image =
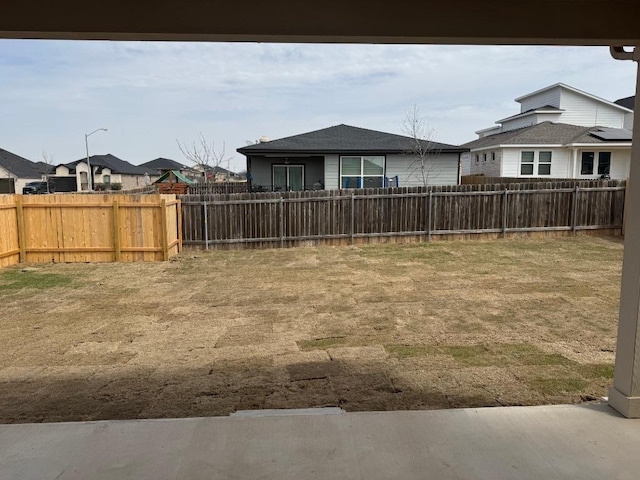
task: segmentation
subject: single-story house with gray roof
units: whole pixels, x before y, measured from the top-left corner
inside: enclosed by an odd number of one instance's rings
[[[239,148],[238,152],[246,156],[249,187],[251,191],[287,191],[291,190],[361,188],[392,186],[422,186],[425,182],[430,185],[458,185],[460,156],[467,148],[435,142],[422,142],[429,151],[425,161],[425,169],[421,169],[420,159],[415,153],[415,140],[409,137],[340,124],[336,126],[276,140],[269,140],[263,137],[259,143]],[[423,170],[426,174],[423,180]]]
[[[621,128],[582,126],[545,121],[541,123],[496,134],[488,135],[462,145],[470,150],[469,155],[470,173],[475,174],[479,173],[493,177],[538,177],[592,179],[603,177],[609,177],[613,179],[626,179],[629,174],[631,151],[632,131]]]
[[[145,169],[148,174],[154,176],[158,175],[163,176],[165,173],[173,171],[178,171],[191,180],[197,180],[203,175],[195,169],[177,161],[166,158],[160,157],[153,160],[140,164],[139,167]]]
[[[24,186],[30,182],[43,180],[50,168],[45,162],[33,162],[25,158],[3,149],[0,149],[0,193],[21,193]]]
[[[149,185],[160,177],[160,174],[141,166],[134,165],[111,154],[95,155],[89,157],[92,174],[92,185],[94,189],[101,188],[111,189],[116,185],[125,190],[139,188]],[[87,159],[83,158],[70,163],[60,164],[54,168],[56,178],[65,177],[76,177],[77,191],[88,190],[88,172]]]

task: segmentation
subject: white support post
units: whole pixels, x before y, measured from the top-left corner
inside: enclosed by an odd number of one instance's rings
[[[609,391],[609,405],[628,418],[640,418],[640,244],[640,121],[636,120],[634,126],[629,180],[627,210],[626,215],[627,221],[625,233],[621,293],[614,379],[614,384]],[[610,50],[615,59],[640,61],[640,48],[636,47],[632,53],[615,47]],[[637,73],[637,81],[635,103],[635,112],[640,111],[640,77]]]

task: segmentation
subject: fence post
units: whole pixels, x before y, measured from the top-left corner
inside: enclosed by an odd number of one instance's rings
[[[284,246],[284,238],[285,234],[284,227],[284,199],[281,195],[279,204],[280,206],[279,210],[280,238],[280,245],[282,249]]]
[[[179,253],[183,251],[183,236],[182,213],[182,202],[178,198],[176,207],[177,221],[178,247],[178,251]]]
[[[166,200],[162,198],[161,203],[161,225],[162,233],[161,231],[162,246],[163,260],[168,262],[169,258],[168,235],[167,229],[168,227],[167,213],[166,210]]]
[[[432,216],[432,190],[433,189],[429,188],[428,195],[428,223],[427,227],[428,241],[431,242],[432,238],[431,232]]]
[[[572,232],[574,237],[576,235],[577,227],[577,218],[578,196],[579,188],[577,184],[576,184],[574,192],[573,201],[572,227]]]
[[[207,201],[203,199],[203,209],[204,225],[204,229],[205,250],[209,250],[208,226],[208,214]]]
[[[20,263],[26,262],[26,242],[24,220],[24,212],[21,198],[16,197],[17,217],[18,237],[18,241],[20,253],[19,252]]]
[[[120,221],[119,204],[117,200],[114,200],[112,205],[113,211],[113,231],[114,253],[114,258],[116,262],[121,261],[121,244],[119,230],[120,232]]]
[[[503,200],[503,224],[502,228],[503,238],[506,238],[507,224],[507,220],[508,214],[507,216],[508,208],[508,188],[505,188]]]
[[[354,195],[355,194],[351,193],[350,204],[350,242],[352,246],[354,243],[354,219],[355,211],[354,213],[355,207],[355,200]]]

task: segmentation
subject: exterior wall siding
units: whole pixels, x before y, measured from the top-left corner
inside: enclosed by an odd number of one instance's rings
[[[562,88],[558,86],[556,88],[542,92],[534,96],[529,97],[521,101],[521,113],[534,109],[546,106],[552,106],[557,108],[561,108],[561,92]]]
[[[569,148],[554,148],[550,149],[540,148],[504,148],[502,158],[502,172],[500,176],[509,177],[521,177],[526,178],[531,176],[524,176],[520,174],[520,160],[522,151],[532,151],[536,152],[536,160],[539,151],[552,151],[551,174],[548,178],[584,178],[597,179],[600,175],[580,175],[580,169],[581,153],[584,151],[612,151],[610,174],[611,178],[620,180],[628,178],[631,154],[630,149],[608,149],[599,147],[591,150],[583,148],[578,151],[577,160],[578,164],[574,172],[572,161],[573,150]],[[541,177],[537,174],[537,165],[533,177]]]
[[[517,118],[512,120],[506,121],[502,124],[502,132],[509,131],[533,125],[537,123],[536,115],[529,115],[522,118]]]
[[[467,152],[461,154],[460,163],[461,163],[460,174],[463,176],[470,175],[471,173],[471,153]]]
[[[503,171],[502,176],[509,177],[545,177],[545,175],[538,175],[537,160],[540,151],[552,151],[551,172],[548,178],[569,178],[572,176],[571,167],[571,150],[564,148],[550,148],[538,147],[536,148],[505,148],[503,158]],[[534,175],[521,175],[520,171],[521,155],[522,151],[535,151]]]
[[[625,112],[614,107],[583,96],[571,91],[562,89],[561,108],[565,109],[560,118],[560,122],[574,125],[587,126],[602,126],[614,128],[624,128],[625,120]]]
[[[325,156],[324,176],[325,180],[325,189],[330,190],[340,189],[339,180],[339,155],[335,154],[329,154]]]
[[[632,113],[625,113],[624,116],[624,128],[630,130],[634,129],[633,128],[634,114]]]
[[[401,154],[390,154],[386,156],[386,176],[389,178],[398,177],[398,186],[403,187],[423,186],[423,180],[422,171],[419,157],[413,155]],[[458,185],[458,169],[459,155],[456,153],[440,153],[440,154],[427,157],[424,170],[426,179],[428,185]]]
[[[487,176],[496,177],[501,175],[501,162],[503,154],[502,149],[491,149],[487,150],[477,151],[471,152],[470,165],[471,174],[481,174]],[[487,161],[484,160],[484,154],[487,153]],[[492,160],[492,153],[495,153],[495,160]],[[479,161],[476,161],[476,154],[479,155]]]

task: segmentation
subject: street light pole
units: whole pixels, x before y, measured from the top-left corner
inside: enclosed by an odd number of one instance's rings
[[[108,128],[100,128],[90,132],[92,133],[85,134],[86,157],[88,172],[88,191],[92,191],[93,187],[92,176],[92,171],[90,163],[89,152],[88,141],[88,137],[95,133],[99,131],[108,131]]]

